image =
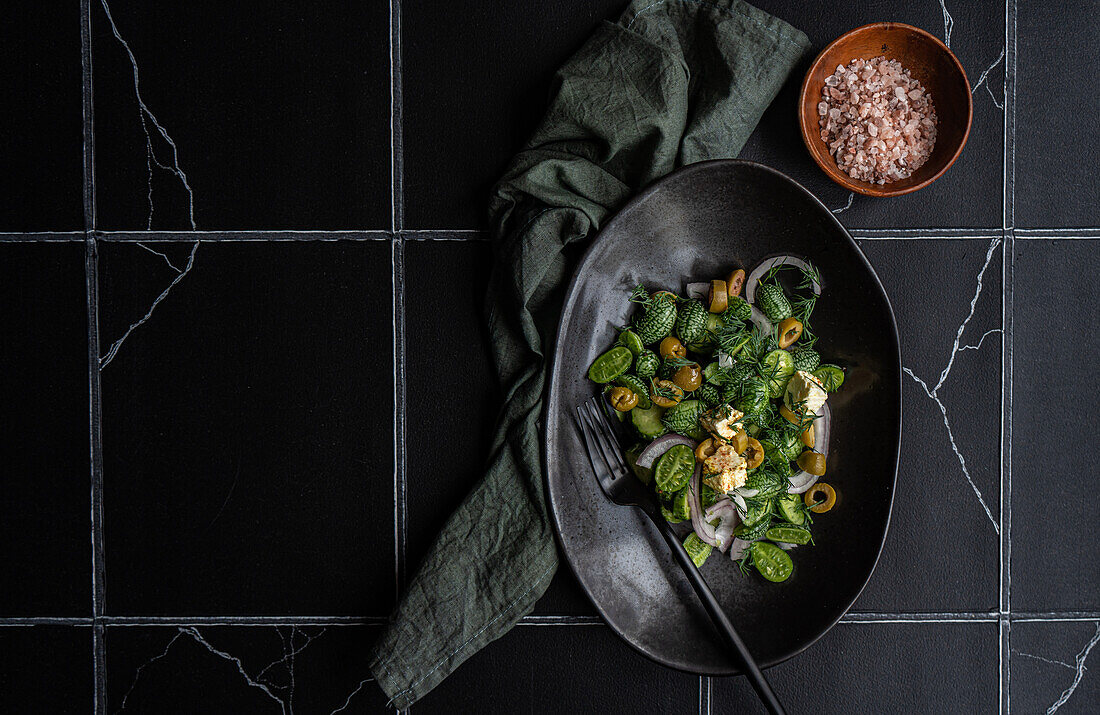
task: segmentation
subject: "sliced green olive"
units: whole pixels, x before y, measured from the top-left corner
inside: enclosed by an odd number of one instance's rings
[[[754,469],[758,467],[762,464],[764,457],[764,451],[761,443],[754,438],[747,437],[747,450],[744,455],[747,463],[747,469]]]
[[[660,407],[668,408],[673,406],[680,402],[683,397],[683,390],[670,380],[662,380],[654,381],[654,386],[651,392],[651,398],[653,403]]]
[[[810,509],[813,513],[825,513],[832,509],[838,499],[835,490],[828,483],[820,482],[811,487],[804,495],[804,502]]]
[[[803,325],[800,321],[793,317],[788,317],[781,322],[779,326],[779,347],[785,349],[797,341],[803,332]]]
[[[811,451],[804,451],[798,457],[796,461],[800,469],[815,476],[821,476],[825,474],[826,470],[826,460],[823,454]]]
[[[702,442],[696,447],[695,452],[696,459],[700,462],[704,461],[715,453],[717,449],[717,446],[712,438],[708,438]]]
[[[720,280],[712,280],[708,298],[708,309],[710,313],[719,314],[724,312],[728,306],[728,300],[727,285],[726,281]]]
[[[745,281],[746,275],[744,269],[736,269],[726,279],[728,297],[739,296]]]

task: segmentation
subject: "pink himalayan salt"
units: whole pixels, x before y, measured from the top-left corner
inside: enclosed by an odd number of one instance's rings
[[[937,119],[931,97],[900,63],[880,56],[870,60],[854,59],[848,66],[838,65],[835,72],[827,78],[817,108],[822,141],[826,143],[839,168],[854,179],[880,185],[908,177],[928,160],[935,144]]]

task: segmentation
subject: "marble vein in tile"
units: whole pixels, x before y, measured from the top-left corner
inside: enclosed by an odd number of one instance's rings
[[[332,711],[329,715],[335,715],[337,713],[346,711],[354,697],[359,693],[366,684],[374,681],[374,677],[369,677],[362,680],[358,685],[355,690],[350,693],[340,707]]]
[[[968,469],[965,458],[957,445],[951,425],[947,408],[940,396],[940,391],[944,386],[954,365],[956,357],[965,350],[978,350],[989,335],[1001,332],[1000,328],[987,331],[975,344],[962,344],[962,338],[975,311],[976,305],[982,293],[984,275],[996,250],[1001,244],[1001,238],[993,238],[985,257],[985,261],[977,275],[975,292],[970,302],[969,312],[957,329],[951,352],[946,365],[934,386],[930,387],[927,381],[916,375],[912,369],[903,366],[903,371],[919,384],[927,396],[937,405],[941,412],[948,439],[959,463],[963,474],[996,532],[1000,534],[1000,528],[981,492],[973,480]]]
[[[138,684],[145,669],[153,663],[166,657],[174,644],[183,636],[183,630],[181,627],[169,641],[162,652],[142,664],[136,669],[135,674],[130,686],[123,697],[120,706],[116,712],[124,711],[131,695]]]
[[[855,192],[850,192],[845,205],[831,210],[832,214],[839,214],[847,210],[852,206],[854,200]]]
[[[1083,677],[1085,669],[1085,662],[1090,652],[1100,639],[1100,620],[1096,624],[1096,630],[1089,642],[1087,643],[1077,655],[1075,661],[1075,675],[1071,684],[1066,688],[1058,699],[1047,711],[1047,715],[1050,715],[1055,712],[1069,700],[1080,683]]]
[[[239,658],[217,648],[207,641],[195,627],[179,628],[180,633],[187,635],[215,655],[234,664],[241,675],[249,686],[259,689],[272,699],[279,703],[284,713],[293,713],[288,703],[271,691],[268,686],[249,675],[245,670],[243,664]]]
[[[1002,48],[998,58],[979,75],[979,77],[972,87],[972,94],[976,94],[980,88],[984,85],[995,106],[1002,111],[1004,110],[1003,97],[1003,89],[1001,102],[994,93],[988,80],[990,72],[998,66],[1003,61],[1005,53],[1004,47]]]
[[[146,228],[151,231],[155,207],[153,192],[153,173],[154,167],[172,174],[178,178],[188,197],[188,217],[191,229],[197,229],[194,214],[194,192],[180,163],[178,147],[166,129],[146,104],[141,94],[139,66],[135,55],[116,25],[107,0],[100,0],[112,34],[124,49],[132,68],[135,99],[137,103],[139,120],[146,140],[147,186],[148,211]],[[149,320],[158,305],[181,280],[191,271],[200,242],[195,241],[184,269],[177,269],[167,257],[159,253],[178,274],[154,301],[146,313],[127,328],[123,335],[114,341],[106,353],[100,357],[99,366],[101,370],[111,362],[127,338],[138,328]],[[171,158],[170,164],[161,161],[156,154],[150,124],[170,148]],[[147,247],[141,246],[147,250],[158,253]]]
[[[330,631],[325,627],[312,628],[307,632],[308,626],[273,627],[282,644],[282,656],[273,660],[254,674],[242,658],[223,646],[215,646],[197,626],[180,625],[175,628],[172,636],[158,653],[138,666],[118,708],[112,712],[118,713],[124,711],[131,705],[131,698],[149,667],[175,653],[181,647],[176,643],[188,640],[235,667],[245,685],[260,691],[269,699],[275,702],[284,715],[293,715],[296,705],[304,705],[296,700],[297,678],[296,661],[313,643]],[[340,704],[330,713],[349,712],[367,684],[374,681],[373,677],[362,678],[347,694],[335,693],[332,702]],[[312,671],[315,676],[317,664],[312,662]],[[181,653],[175,657],[188,657]],[[145,685],[145,691],[153,686]],[[218,693],[211,693],[212,698]]]
[[[944,41],[947,47],[951,48],[951,37],[954,27],[954,20],[947,7],[945,0],[939,0],[944,22]]]
[[[137,242],[136,245],[153,254],[162,258],[168,266],[174,270],[178,274],[184,271],[173,264],[169,257],[165,254],[150,247],[142,242]]]
[[[1055,660],[1013,649],[1011,652],[1012,655],[1020,656],[1039,661],[1054,665],[1062,666],[1071,670],[1076,670],[1075,666],[1064,661]]]

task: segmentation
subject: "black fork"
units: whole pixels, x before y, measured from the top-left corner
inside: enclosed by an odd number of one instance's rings
[[[772,715],[783,715],[785,711],[757,664],[719,604],[710,588],[668,522],[661,514],[654,492],[635,477],[624,461],[621,448],[598,398],[593,398],[578,406],[578,422],[588,455],[599,484],[605,493],[616,505],[638,507],[650,518],[667,543],[675,559],[685,573],[726,645],[734,652],[762,702]]]

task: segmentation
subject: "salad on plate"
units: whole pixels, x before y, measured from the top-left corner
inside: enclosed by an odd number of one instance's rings
[[[691,522],[683,545],[701,568],[715,550],[729,555],[747,574],[752,567],[769,582],[787,581],[795,569],[789,550],[813,544],[813,517],[829,512],[837,503],[837,490],[821,480],[827,469],[830,418],[829,395],[842,387],[845,373],[839,365],[821,362],[811,318],[824,284],[816,268],[794,255],[768,259],[747,274],[741,268],[710,282],[689,283],[682,294],[637,286],[628,298],[639,307],[631,324],[621,329],[615,345],[595,359],[588,371],[588,379],[602,386],[609,410],[638,436],[639,442],[626,453],[637,476],[656,490],[664,517],[671,523]]]

